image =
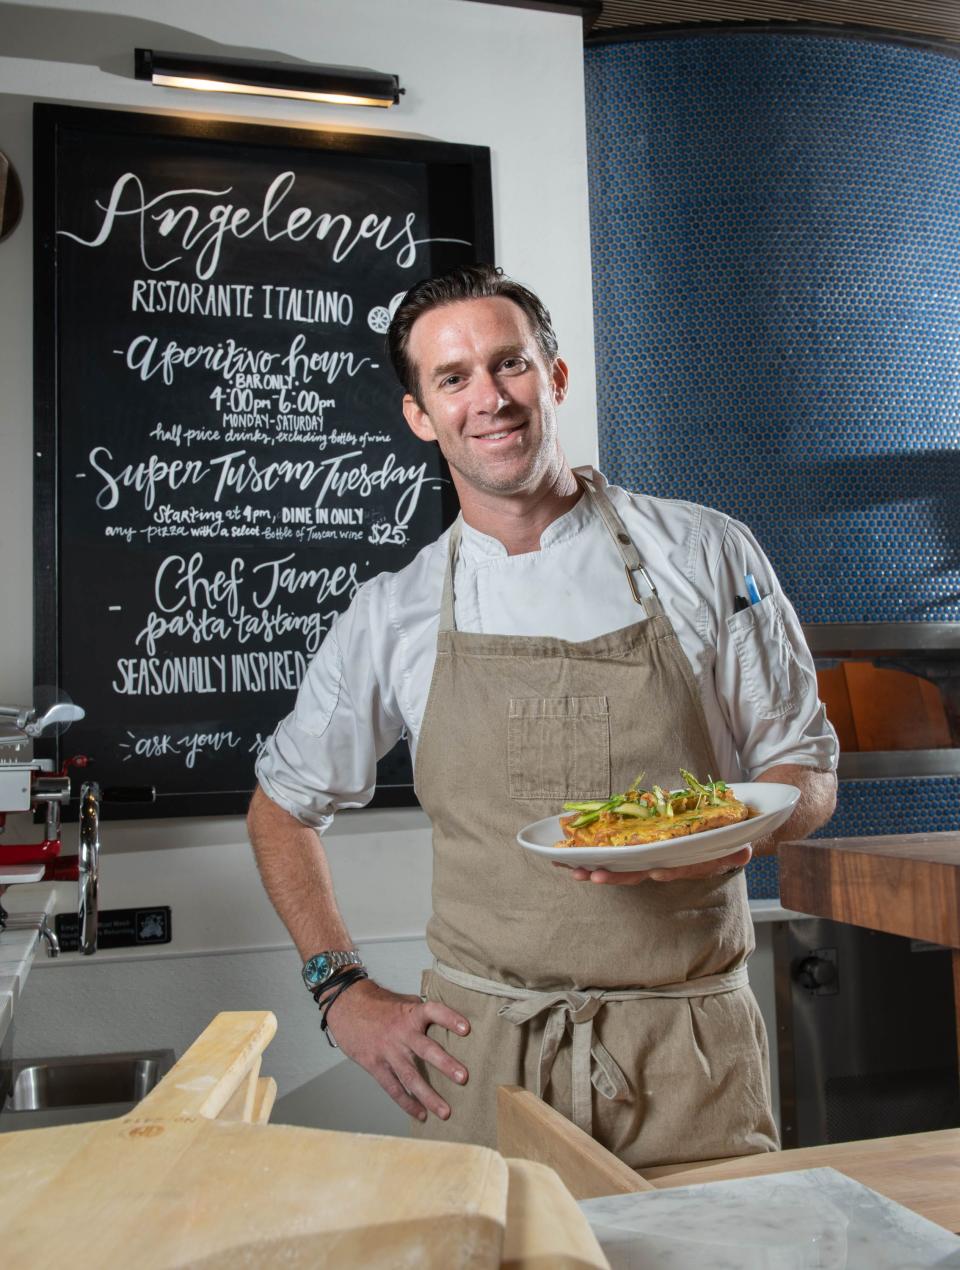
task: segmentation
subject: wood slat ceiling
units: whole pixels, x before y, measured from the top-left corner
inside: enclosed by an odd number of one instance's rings
[[[762,22],[798,22],[875,28],[889,32],[928,36],[960,42],[960,0],[826,0],[822,3],[806,3],[801,0],[603,0],[603,11],[592,26],[591,36],[598,37],[624,27],[651,27],[699,23]]]

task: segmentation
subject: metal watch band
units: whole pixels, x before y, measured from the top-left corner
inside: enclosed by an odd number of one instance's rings
[[[311,957],[304,963],[301,973],[306,986],[312,991],[321,986],[340,970],[353,966],[362,966],[362,959],[357,949],[347,950],[326,950]]]

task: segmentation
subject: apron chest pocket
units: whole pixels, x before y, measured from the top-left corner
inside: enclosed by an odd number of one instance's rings
[[[588,798],[608,798],[610,789],[610,732],[608,703],[605,695],[552,698],[511,698],[509,703],[508,740],[509,785],[511,798],[527,800],[538,799],[578,800]]]

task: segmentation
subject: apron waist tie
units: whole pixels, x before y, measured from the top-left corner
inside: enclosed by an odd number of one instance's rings
[[[592,1137],[592,1085],[604,1097],[612,1101],[629,1101],[630,1093],[628,1082],[617,1062],[594,1034],[593,1019],[602,1007],[609,1002],[659,998],[692,998],[726,993],[749,986],[746,964],[728,972],[646,989],[563,989],[531,990],[488,979],[436,962],[433,969],[443,978],[466,989],[507,999],[497,1013],[506,1021],[520,1026],[547,1011],[537,1073],[536,1094],[542,1098],[549,1085],[554,1062],[569,1022],[572,1032],[571,1077],[573,1123]]]

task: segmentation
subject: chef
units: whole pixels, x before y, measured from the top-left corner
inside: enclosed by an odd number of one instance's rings
[[[743,871],[751,847],[706,864],[625,874],[558,867],[518,847],[520,827],[558,812],[563,801],[604,798],[628,788],[642,771],[645,784],[677,785],[681,766],[700,776],[790,783],[802,791],[796,809],[775,838],[802,838],[829,818],[835,801],[836,738],[817,696],[813,664],[794,613],[747,528],[701,506],[627,493],[591,469],[572,470],[559,445],[556,414],[569,384],[549,315],[537,297],[492,266],[472,266],[414,286],[395,313],[387,342],[403,388],[403,415],[416,436],[441,447],[462,506],[456,523],[401,571],[370,579],[335,623],[306,674],[293,711],[279,726],[260,757],[248,825],[265,887],[298,948],[328,1036],[372,1075],[426,1135],[495,1146],[495,1087],[515,1083],[532,1089],[633,1167],[775,1150],[764,1026],[746,977],[753,939]],[[434,827],[433,912],[426,935],[434,960],[417,997],[389,992],[367,977],[336,904],[320,836],[339,808],[362,807],[374,793],[376,761],[405,734],[414,757],[416,792]]]

